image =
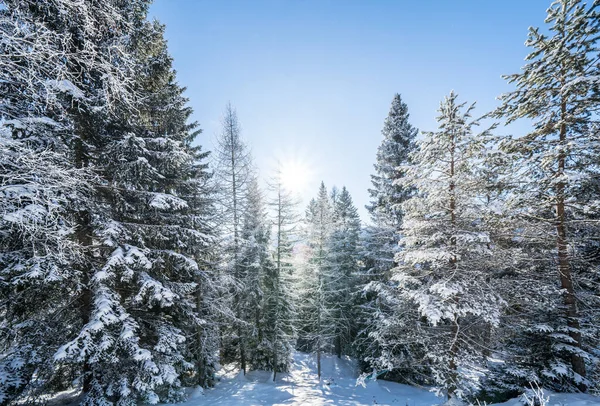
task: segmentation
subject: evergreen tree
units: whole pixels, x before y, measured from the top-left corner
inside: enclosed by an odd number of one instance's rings
[[[325,323],[327,309],[325,299],[325,288],[327,268],[327,253],[329,239],[332,229],[332,205],[325,186],[322,182],[316,199],[311,200],[306,211],[306,237],[308,249],[307,263],[304,270],[304,274],[301,278],[299,312],[299,343],[300,349],[316,352],[317,358],[317,370],[319,378],[321,377],[321,356],[323,352],[331,349],[330,345],[333,341],[334,333],[332,326]]]
[[[73,266],[82,258],[81,247],[69,238],[73,235],[71,206],[77,204],[89,192],[86,181],[90,181],[92,176],[87,177],[80,171],[68,165],[63,154],[33,148],[20,140],[14,140],[7,128],[0,128],[0,165],[3,169],[0,178],[0,209],[3,214],[0,220],[0,290],[2,329],[0,333],[0,404],[4,404],[12,399],[34,398],[41,391],[63,387],[63,375],[70,372],[56,368],[53,357],[73,318],[71,303],[77,290],[78,275]]]
[[[279,171],[271,183],[270,188],[273,195],[270,201],[271,208],[274,213],[274,230],[275,238],[273,250],[274,265],[264,279],[265,293],[265,318],[267,322],[271,357],[271,367],[273,371],[273,380],[275,381],[278,372],[287,372],[292,361],[293,341],[295,337],[295,328],[293,322],[295,318],[295,310],[292,300],[292,275],[294,271],[292,263],[293,247],[292,234],[296,227],[295,201],[291,193],[284,188]]]
[[[382,131],[383,139],[378,148],[375,166],[376,175],[370,175],[373,189],[369,189],[371,203],[367,207],[375,224],[382,223],[398,231],[402,222],[402,212],[400,204],[408,199],[414,191],[404,183],[396,181],[405,177],[405,171],[401,168],[409,162],[409,154],[415,149],[415,140],[418,130],[410,124],[409,119],[408,107],[402,100],[400,94],[395,94],[390,109],[388,116],[385,120]]]
[[[474,169],[481,161],[489,136],[488,129],[477,135],[472,129],[480,123],[470,118],[474,105],[465,108],[465,103],[458,103],[456,94],[452,93],[440,105],[437,132],[425,133],[417,151],[412,155],[413,165],[408,168],[406,181],[419,192],[402,205],[405,215],[401,249],[396,258],[398,264],[393,277],[398,286],[399,302],[392,315],[383,325],[377,335],[384,349],[380,365],[384,367],[396,367],[418,355],[423,357],[419,364],[426,366],[425,372],[452,397],[464,397],[476,390],[477,380],[471,380],[475,370],[484,365],[479,334],[489,325],[498,325],[502,302],[490,284],[488,271],[493,261],[490,234],[481,218],[482,181]]]
[[[126,38],[132,31],[130,15],[125,14],[121,4],[111,1],[78,3],[58,0],[44,3],[33,1],[5,1],[0,11],[0,28],[2,35],[0,66],[2,97],[0,101],[0,131],[3,166],[2,181],[4,214],[2,228],[2,306],[0,310],[5,323],[0,339],[3,350],[0,368],[8,378],[0,382],[0,394],[3,402],[15,398],[27,402],[52,389],[62,389],[78,375],[78,368],[59,364],[53,357],[58,347],[82,325],[82,315],[76,305],[85,294],[87,279],[86,259],[90,252],[81,239],[80,213],[89,212],[92,189],[89,185],[98,182],[89,169],[77,164],[74,146],[81,145],[82,136],[73,112],[87,110],[95,106],[107,111],[116,99],[128,102],[128,76],[134,61],[126,51]],[[96,86],[90,86],[92,74],[99,79]],[[120,54],[118,61],[110,57],[114,54]]]
[[[355,290],[355,279],[358,266],[358,243],[360,228],[360,220],[349,193],[345,187],[340,191],[334,187],[330,195],[322,182],[317,197],[310,202],[306,212],[306,236],[308,252],[303,273],[300,277],[299,318],[299,349],[317,353],[317,375],[321,376],[321,356],[322,352],[333,353],[339,355],[351,353],[351,347],[356,328],[354,321],[353,298]]]
[[[356,287],[356,275],[358,268],[358,244],[360,229],[360,220],[357,210],[347,189],[343,187],[341,192],[332,196],[333,206],[332,230],[327,243],[327,266],[324,275],[324,303],[326,310],[323,322],[331,332],[333,339],[333,351],[339,358],[343,354],[351,354],[351,345],[355,332],[354,294]]]
[[[257,179],[253,179],[248,185],[246,199],[246,209],[243,215],[243,223],[240,235],[240,252],[239,256],[240,280],[244,282],[243,293],[241,299],[239,317],[243,323],[241,336],[245,341],[245,349],[249,367],[253,369],[268,370],[270,365],[270,347],[265,330],[269,329],[265,314],[265,295],[263,281],[266,276],[274,266],[269,250],[270,240],[270,225],[268,221],[262,194],[259,188]]]
[[[296,293],[294,297],[297,313],[296,328],[298,335],[296,346],[299,351],[307,352],[311,352],[313,348],[314,331],[316,327],[317,305],[316,299],[317,283],[317,272],[311,260],[313,252],[310,236],[315,237],[314,231],[308,219],[315,219],[318,211],[316,200],[313,197],[306,208],[302,226],[302,235],[304,243],[301,247],[299,254],[298,278],[294,280]]]
[[[205,217],[207,196],[200,197],[208,177],[205,164],[206,154],[191,145],[198,133],[196,123],[187,123],[192,112],[182,94],[184,89],[177,85],[163,37],[163,26],[146,23],[137,29],[131,45],[137,62],[134,91],[139,97],[133,106],[119,104],[114,116],[96,122],[87,130],[97,138],[96,150],[88,150],[91,140],[82,159],[93,160],[105,181],[97,185],[96,204],[85,237],[90,244],[102,247],[93,255],[94,264],[86,286],[89,303],[83,309],[85,323],[77,335],[60,348],[55,358],[66,363],[82,363],[84,367],[84,404],[92,405],[113,402],[132,404],[140,400],[151,403],[181,399],[183,395],[181,376],[196,374],[196,383],[206,383],[206,376],[200,376],[194,367],[211,364],[202,358],[202,349],[189,346],[187,337],[198,335],[206,321],[198,316],[202,279],[210,279],[210,271],[202,268],[206,248],[213,244],[210,227]],[[203,374],[211,374],[210,369],[199,370]]]
[[[594,348],[594,341],[586,344],[583,336],[598,338],[598,334],[589,322],[597,301],[585,303],[581,299],[593,297],[583,291],[591,285],[578,285],[577,278],[582,269],[590,269],[573,254],[571,248],[585,244],[579,237],[587,238],[577,231],[594,221],[589,215],[597,208],[598,194],[581,192],[582,180],[598,178],[598,166],[594,163],[600,152],[600,146],[595,126],[599,103],[598,66],[597,62],[599,33],[597,3],[588,6],[580,0],[557,0],[549,7],[547,19],[549,34],[543,34],[536,28],[531,28],[526,45],[533,48],[521,73],[505,76],[508,81],[515,84],[517,89],[501,97],[503,104],[496,112],[496,116],[506,118],[509,123],[522,117],[533,120],[533,130],[525,136],[506,140],[501,147],[518,161],[520,182],[515,188],[511,206],[529,224],[534,227],[535,238],[553,239],[562,306],[557,303],[549,308],[547,316],[555,321],[547,331],[553,344],[553,358],[543,375],[551,381],[569,381],[580,390],[585,390],[590,383],[586,378],[586,360],[591,361],[590,351]],[[561,318],[555,313],[561,306],[564,310]],[[543,259],[547,252],[538,252]]]
[[[363,232],[360,245],[362,267],[359,282],[364,290],[356,299],[356,306],[361,309],[358,315],[359,333],[355,346],[361,360],[378,356],[379,350],[369,335],[376,329],[381,315],[387,311],[386,297],[391,297],[390,271],[394,266],[394,256],[398,249],[402,219],[401,203],[407,200],[415,191],[401,180],[406,176],[405,170],[401,168],[409,163],[410,153],[415,149],[415,138],[418,131],[409,122],[408,108],[399,94],[395,94],[382,131],[383,139],[378,148],[375,166],[375,174],[370,176],[373,188],[369,190],[371,201],[367,208],[371,217],[371,223]]]
[[[403,167],[410,163],[410,154],[415,148],[415,140],[418,130],[410,124],[409,119],[408,107],[402,100],[400,95],[396,94],[393,99],[388,116],[385,120],[382,131],[383,139],[378,148],[375,166],[376,175],[371,175],[371,181],[373,188],[368,190],[372,201],[367,207],[371,217],[372,225],[367,230],[369,244],[365,246],[364,257],[366,272],[379,280],[386,279],[384,275],[394,266],[394,255],[398,247],[399,234],[402,223],[402,213],[401,204],[414,194],[414,189],[402,181],[406,174]]]

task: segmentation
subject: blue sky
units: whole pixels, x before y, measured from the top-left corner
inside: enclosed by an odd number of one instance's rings
[[[302,213],[309,198],[316,194],[319,182],[348,187],[364,221],[368,217],[365,210],[376,151],[381,139],[381,129],[394,93],[399,92],[408,105],[413,125],[423,130],[435,130],[436,110],[441,99],[454,88],[462,101],[478,101],[477,113],[483,114],[497,106],[496,96],[511,89],[500,76],[519,71],[527,52],[524,45],[528,26],[542,26],[549,0],[421,0],[417,1],[399,0],[252,0],[156,0],[149,13],[167,25],[166,34],[180,84],[187,87],[187,95],[204,132],[198,141],[207,149],[212,149],[222,113],[228,100],[236,107],[245,139],[252,148],[254,159],[263,179],[268,177],[277,160],[295,160],[311,168],[311,179],[303,193]],[[525,127],[516,126],[510,131],[522,131]]]

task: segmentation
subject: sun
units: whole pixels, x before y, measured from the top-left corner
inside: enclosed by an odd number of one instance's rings
[[[311,178],[311,170],[308,164],[296,159],[280,162],[280,177],[283,187],[289,191],[296,193],[302,193],[307,187]]]

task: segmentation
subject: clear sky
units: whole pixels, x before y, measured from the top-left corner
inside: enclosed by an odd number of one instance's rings
[[[298,167],[310,169],[310,181],[302,194],[302,213],[307,200],[316,194],[319,182],[348,187],[364,221],[368,218],[365,208],[376,151],[381,139],[381,129],[394,93],[398,92],[408,105],[413,125],[422,130],[435,130],[436,110],[441,99],[454,88],[462,101],[478,101],[476,113],[483,114],[497,106],[496,96],[512,88],[500,77],[519,70],[528,51],[524,45],[528,26],[542,26],[549,0],[387,0],[156,0],[150,13],[167,26],[166,35],[180,83],[188,88],[187,95],[204,132],[198,141],[207,149],[212,149],[222,113],[228,100],[236,107],[245,139],[252,148],[254,158],[262,177],[267,178],[277,159],[299,162]]]

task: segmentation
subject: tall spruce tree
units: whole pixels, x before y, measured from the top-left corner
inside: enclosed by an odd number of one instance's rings
[[[582,256],[575,255],[574,247],[585,245],[586,236],[578,231],[594,221],[590,215],[597,208],[598,194],[581,192],[587,179],[598,179],[598,166],[594,162],[600,151],[596,124],[600,98],[598,76],[598,39],[600,34],[598,2],[588,5],[578,0],[559,0],[552,3],[546,19],[548,34],[542,34],[538,28],[530,28],[527,44],[532,50],[521,73],[505,77],[518,88],[500,97],[503,105],[494,113],[510,122],[523,118],[533,120],[533,130],[525,136],[506,140],[501,147],[518,161],[520,182],[516,185],[510,204],[529,225],[536,226],[534,234],[538,239],[545,235],[548,241],[553,240],[555,247],[552,255],[555,259],[562,306],[554,305],[549,310],[563,308],[562,316],[547,314],[554,322],[545,330],[552,337],[554,358],[547,367],[545,375],[551,381],[569,381],[581,391],[591,383],[586,377],[586,361],[591,361],[590,352],[595,345],[593,341],[586,345],[584,337],[599,337],[590,318],[598,301],[583,302],[583,298],[592,299],[585,291],[591,285],[577,283],[578,274],[590,268]],[[543,258],[546,252],[539,252]]]
[[[384,126],[382,130],[383,139],[378,148],[375,166],[376,174],[370,176],[373,188],[368,190],[372,201],[367,207],[375,224],[382,222],[386,225],[398,230],[402,221],[402,212],[400,204],[409,198],[413,190],[404,183],[396,181],[405,177],[405,171],[401,168],[409,162],[409,154],[415,149],[415,140],[418,130],[410,124],[409,119],[408,107],[402,100],[400,94],[395,94],[390,109],[389,113],[384,122]]]
[[[398,247],[399,232],[402,224],[402,213],[401,204],[413,194],[414,190],[402,181],[406,174],[402,168],[410,162],[410,153],[415,149],[415,140],[418,130],[410,124],[409,119],[408,107],[402,100],[400,95],[396,94],[393,99],[388,116],[385,120],[382,131],[383,139],[377,150],[375,169],[376,173],[370,177],[373,188],[368,190],[372,201],[366,207],[370,213],[372,225],[366,229],[368,245],[364,245],[363,258],[367,274],[372,274],[376,278],[385,279],[384,275],[394,266],[394,255]]]
[[[143,401],[150,403],[177,400],[183,397],[181,376],[196,373],[195,366],[207,363],[199,359],[200,349],[189,346],[188,338],[197,335],[205,322],[198,314],[198,297],[202,279],[210,279],[210,271],[202,268],[206,248],[213,243],[212,232],[204,215],[208,196],[200,197],[208,177],[203,161],[207,156],[191,144],[198,133],[196,124],[187,122],[192,112],[182,94],[184,89],[176,84],[161,25],[142,22],[132,37],[131,50],[137,61],[134,91],[138,97],[134,106],[119,105],[113,116],[94,123],[88,130],[97,133],[98,140],[94,150],[88,150],[84,157],[95,164],[104,181],[96,187],[97,211],[91,212],[91,228],[87,229],[85,238],[98,247],[86,287],[91,303],[83,308],[85,323],[77,335],[60,348],[55,358],[65,363],[80,362],[84,365],[83,389],[85,396],[83,403],[91,405],[115,402],[125,404]],[[197,376],[196,383],[205,382],[205,377]],[[210,369],[201,372],[210,375]]]
[[[371,202],[366,207],[371,215],[371,224],[366,227],[362,234],[360,245],[362,267],[359,282],[364,289],[356,299],[356,307],[362,310],[358,313],[359,334],[355,343],[358,357],[362,360],[377,356],[379,350],[368,335],[376,329],[380,315],[386,311],[385,297],[390,297],[390,271],[394,266],[394,256],[398,249],[398,243],[402,221],[401,203],[405,201],[414,193],[413,189],[400,181],[407,175],[402,167],[409,163],[410,153],[415,149],[415,138],[418,132],[409,122],[408,108],[399,94],[395,94],[382,130],[383,139],[377,150],[375,169],[375,174],[371,176],[372,187],[369,191]]]
[[[332,229],[333,216],[331,201],[323,181],[319,188],[317,199],[311,200],[306,211],[306,237],[308,249],[307,260],[304,269],[304,275],[300,278],[299,313],[299,343],[301,349],[316,353],[317,359],[317,369],[318,377],[321,378],[321,357],[323,352],[331,350],[331,344],[333,340],[333,330],[327,328],[332,326],[326,324],[326,314],[325,287],[326,281],[328,244]]]
[[[324,305],[326,310],[323,323],[327,326],[326,330],[331,332],[333,351],[338,357],[351,354],[351,346],[356,330],[354,303],[354,296],[356,288],[356,280],[358,268],[358,247],[360,228],[360,220],[357,210],[347,189],[343,186],[342,191],[333,196],[332,229],[327,242],[327,256],[326,261],[327,265],[324,271]]]

